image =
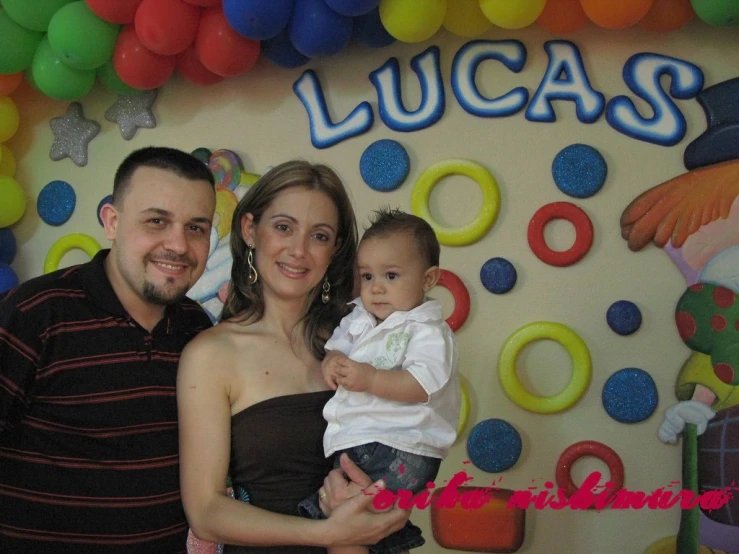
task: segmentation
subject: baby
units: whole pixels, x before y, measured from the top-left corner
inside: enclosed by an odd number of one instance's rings
[[[383,479],[388,490],[406,489],[416,493],[426,489],[426,484],[436,478],[441,463],[456,438],[461,398],[457,369],[458,356],[453,332],[444,321],[440,302],[424,297],[438,282],[440,246],[432,229],[423,219],[397,210],[384,209],[376,212],[358,247],[358,260],[361,283],[360,298],[354,299],[355,309],[342,320],[325,347],[327,354],[322,364],[323,375],[336,394],[325,406],[323,414],[328,423],[324,438],[325,455],[338,457],[345,452],[374,481]],[[420,529],[409,522],[404,528],[368,549],[373,554],[401,553],[424,544]],[[301,512],[321,518],[317,494],[300,504]],[[330,548],[330,554],[364,553],[367,547]]]

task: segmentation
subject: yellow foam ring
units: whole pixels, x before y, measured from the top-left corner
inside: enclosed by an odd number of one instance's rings
[[[440,243],[449,246],[462,246],[471,244],[481,239],[494,224],[500,207],[500,192],[497,182],[493,176],[485,167],[474,161],[462,159],[448,159],[436,163],[427,168],[419,177],[414,186],[411,198],[411,206],[414,214],[426,220],[434,230]],[[441,178],[453,174],[463,175],[475,180],[482,190],[483,198],[481,210],[472,222],[459,228],[444,227],[434,221],[429,210],[429,202],[431,191]]]
[[[592,371],[592,361],[586,344],[573,330],[559,323],[542,321],[528,324],[515,331],[505,342],[500,353],[498,363],[498,374],[503,390],[512,401],[521,407],[532,412],[546,414],[561,412],[575,404],[582,396],[590,382]],[[536,396],[527,391],[516,375],[516,361],[523,348],[533,341],[547,339],[556,341],[566,349],[573,362],[572,378],[565,388],[557,394],[549,397]]]
[[[11,177],[15,177],[17,166],[16,159],[12,151],[4,144],[0,144],[0,175],[3,175]]]
[[[466,426],[469,417],[470,409],[470,400],[468,392],[465,383],[460,379],[461,399],[461,403],[460,416],[457,431],[457,440],[461,436]]]
[[[677,537],[675,536],[662,538],[656,541],[646,548],[643,554],[676,554],[677,550]],[[726,554],[726,552],[714,549],[701,545],[696,554]]]
[[[57,270],[61,260],[66,253],[73,249],[81,249],[92,258],[101,248],[100,244],[90,235],[79,233],[65,235],[58,239],[50,248],[46,256],[44,264],[44,275]]]
[[[252,186],[261,176],[257,174],[252,173],[242,172],[240,178],[240,182],[239,184],[247,186]]]
[[[215,211],[219,216],[219,221],[216,227],[218,233],[219,239],[222,238],[230,233],[233,213],[238,203],[236,195],[229,189],[225,187],[219,186],[216,189],[216,207]]]

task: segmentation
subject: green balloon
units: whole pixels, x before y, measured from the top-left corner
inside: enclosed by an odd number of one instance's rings
[[[47,36],[51,47],[64,63],[74,68],[86,70],[95,69],[103,65],[112,58],[120,26],[100,19],[90,10],[84,1],[77,1],[68,4],[56,12],[49,23]]]
[[[31,66],[32,80],[37,88],[44,94],[55,99],[65,101],[78,99],[86,95],[94,85],[95,79],[95,70],[79,70],[68,66],[62,62],[49,45],[48,39],[44,38],[40,43],[37,49]]]
[[[734,26],[739,25],[739,1],[735,0],[690,0],[693,8],[699,18],[707,24],[715,26]]]
[[[53,15],[62,7],[74,0],[0,0],[0,2],[10,17],[18,24],[28,29],[36,31],[45,32]]]
[[[130,86],[122,81],[115,70],[112,59],[111,59],[97,70],[97,76],[99,81],[108,89],[120,95],[128,95],[140,92],[140,90]]]
[[[23,70],[30,66],[37,47],[43,36],[40,32],[31,31],[15,23],[4,10],[0,10],[0,73],[5,74],[15,73]]]

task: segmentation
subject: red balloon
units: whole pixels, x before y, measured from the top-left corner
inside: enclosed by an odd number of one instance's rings
[[[135,20],[136,33],[144,46],[156,53],[163,55],[174,55],[183,52],[193,41],[196,35],[201,12],[199,8],[179,0],[143,0],[136,13]]]
[[[142,0],[85,0],[87,5],[93,13],[102,19],[113,23],[122,24],[127,24],[133,22],[138,7]]]
[[[212,72],[223,77],[229,77],[244,73],[251,69],[256,62],[260,52],[260,42],[243,37],[232,28],[225,17],[221,8],[209,8],[203,11],[195,43],[198,57],[203,65]]]
[[[192,5],[203,7],[216,7],[221,5],[222,0],[183,0]]]
[[[123,82],[132,87],[139,89],[153,89],[162,86],[170,77],[174,71],[176,64],[176,56],[162,56],[151,51],[144,46],[139,39],[132,24],[125,27],[118,36],[113,56],[113,64],[116,72]]]
[[[223,81],[224,77],[217,75],[206,68],[201,62],[198,57],[197,52],[194,46],[190,46],[177,57],[177,68],[180,74],[187,80],[198,85],[211,85]]]

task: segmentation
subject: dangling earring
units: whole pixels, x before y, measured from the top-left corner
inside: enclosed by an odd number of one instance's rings
[[[330,300],[330,293],[329,295],[330,288],[330,284],[328,281],[327,275],[324,277],[324,281],[322,287],[323,293],[322,291],[321,299],[323,303],[323,304],[327,304]]]
[[[247,264],[248,266],[248,277],[247,281],[249,285],[254,285],[258,280],[258,273],[256,269],[253,264],[253,255],[254,249],[250,246],[248,246]]]

